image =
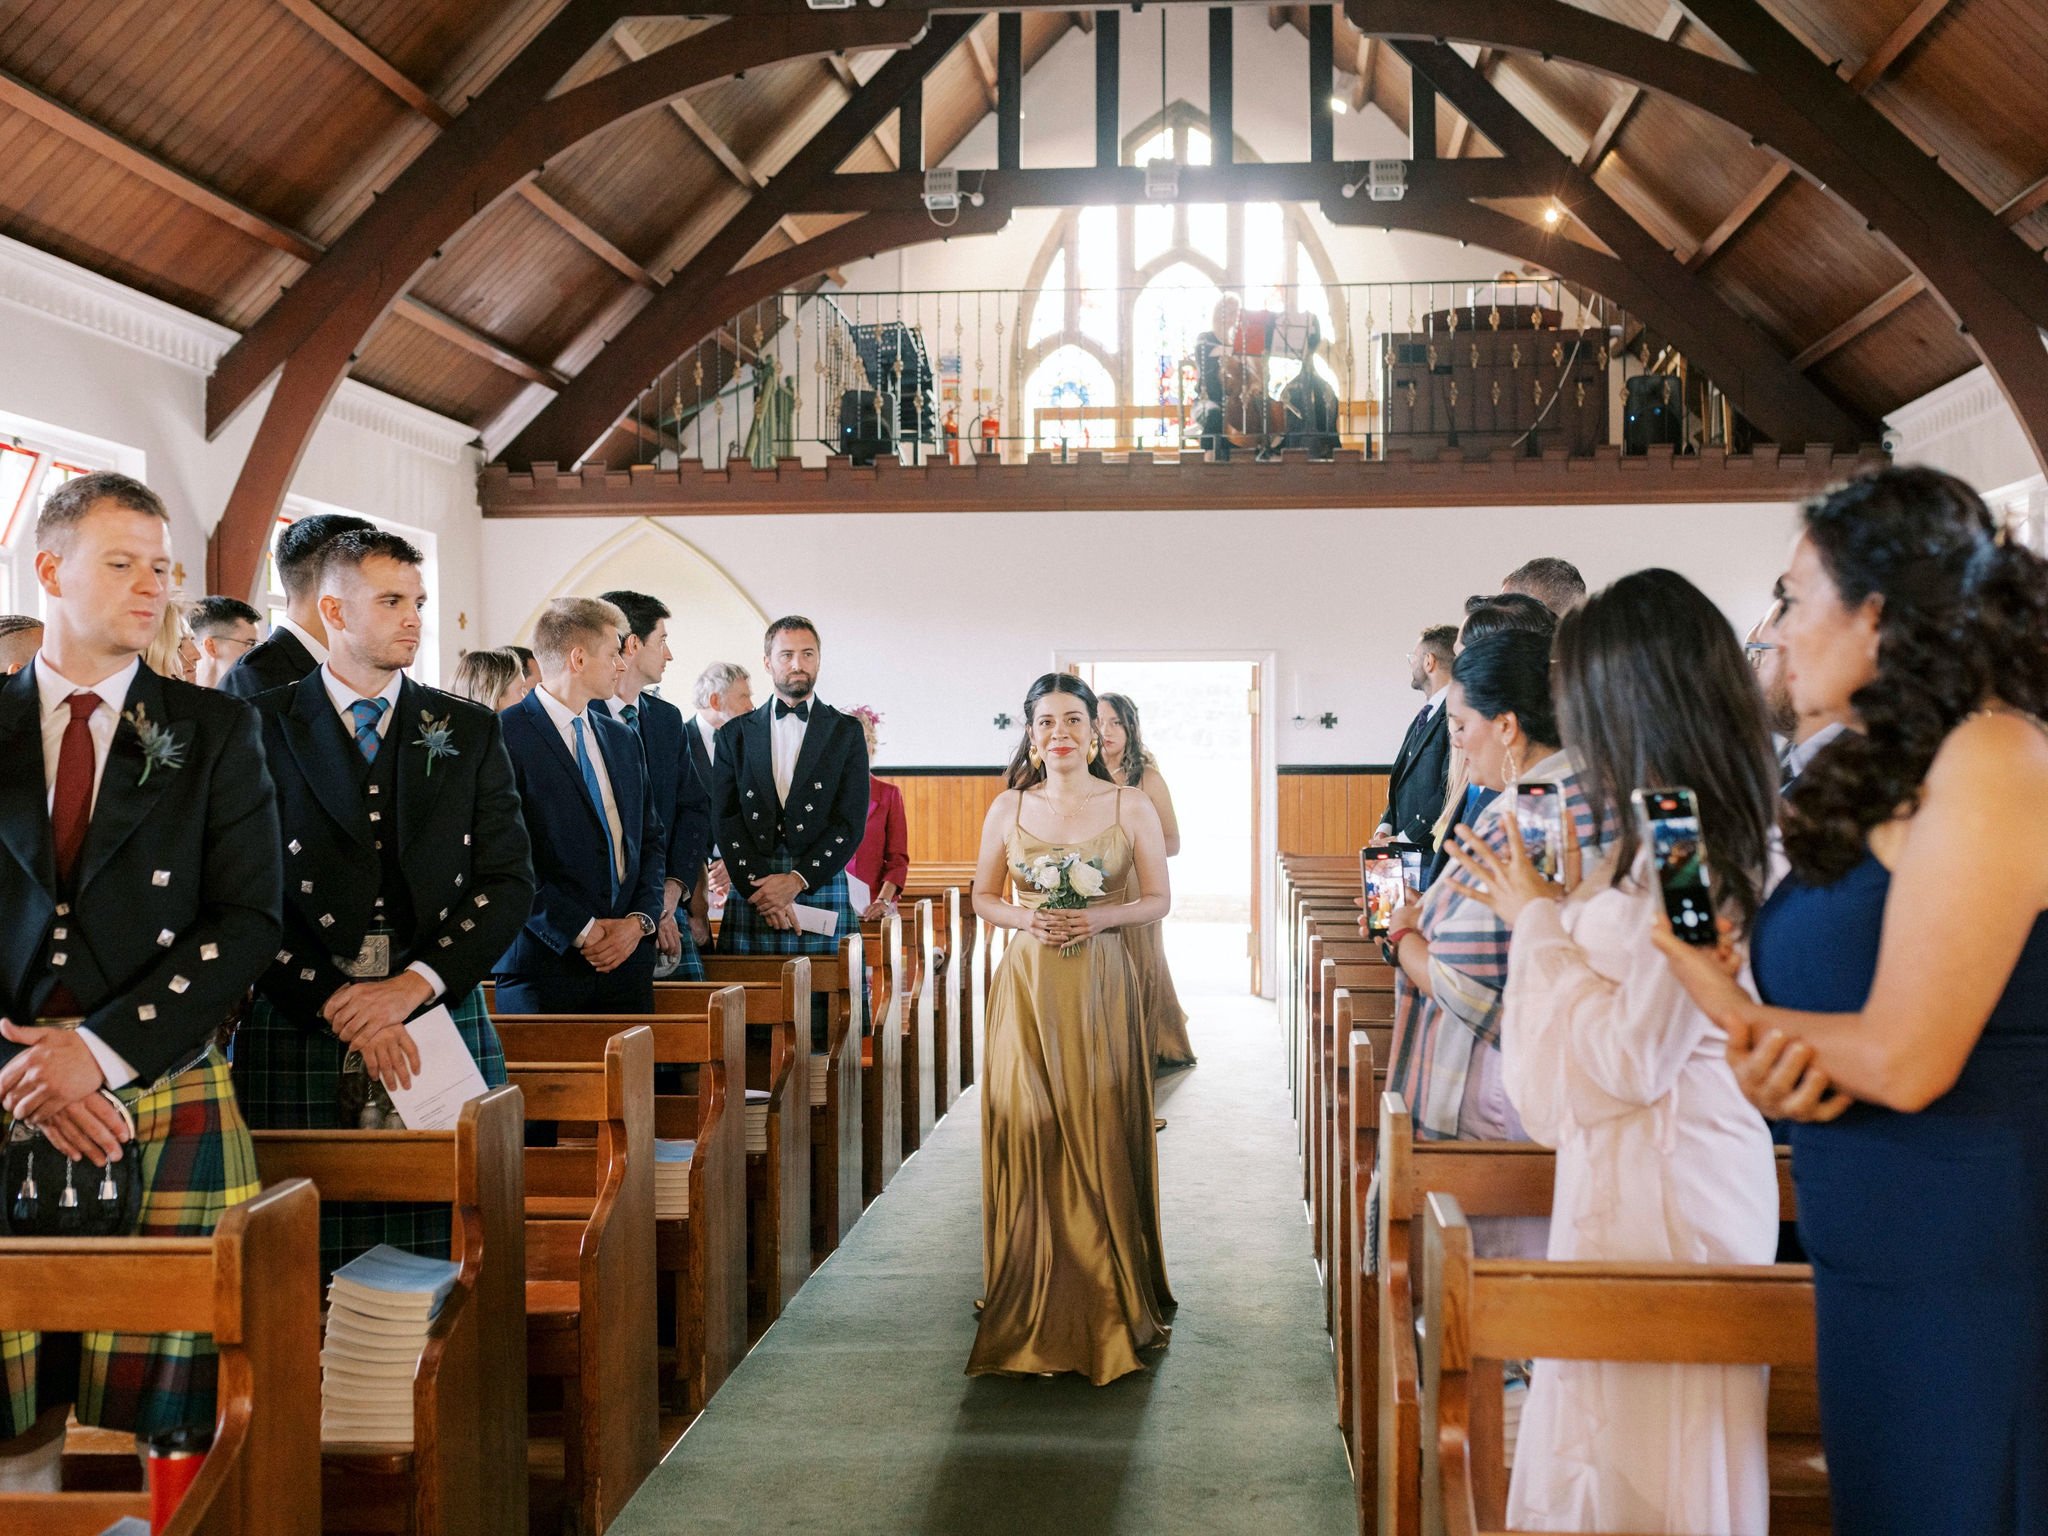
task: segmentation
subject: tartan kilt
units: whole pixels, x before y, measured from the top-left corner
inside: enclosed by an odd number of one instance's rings
[[[663,971],[658,957],[655,979],[659,981],[700,982],[706,979],[701,956],[689,928],[686,914],[678,923],[681,948],[676,964],[669,970]]]
[[[52,1336],[0,1331],[0,1440],[27,1431],[43,1404],[72,1401],[80,1422],[147,1435],[181,1426],[214,1425],[217,1358],[210,1335],[187,1332],[148,1334],[96,1332]],[[197,1237],[210,1235],[227,1209],[253,1198],[260,1190],[253,1147],[236,1099],[227,1061],[211,1048],[198,1063],[167,1082],[115,1090],[135,1118],[142,1185],[138,1237]]]
[[[846,875],[843,869],[823,885],[800,893],[796,899],[800,905],[837,911],[839,924],[834,935],[819,935],[797,930],[772,928],[736,890],[723,908],[717,946],[722,953],[784,955],[835,955],[846,936],[859,932],[859,914],[852,908]],[[779,851],[770,858],[768,873],[790,872],[795,863],[787,851]]]
[[[336,1099],[347,1048],[322,1025],[317,1031],[299,1027],[259,993],[235,1039],[233,1073],[238,1097],[249,1125],[256,1129],[344,1129]],[[324,1286],[335,1269],[383,1242],[435,1259],[451,1257],[450,1210],[445,1202],[337,1202],[322,1200],[320,1208],[321,1279]],[[457,1028],[489,1088],[508,1081],[502,1049],[477,986],[459,1000],[445,999]]]

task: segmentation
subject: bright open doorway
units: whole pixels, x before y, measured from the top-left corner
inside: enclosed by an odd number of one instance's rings
[[[1260,661],[1251,659],[1061,658],[1097,692],[1123,693],[1138,706],[1144,743],[1171,791],[1182,842],[1169,865],[1174,904],[1166,934],[1177,983],[1184,993],[1256,991],[1258,980],[1256,929],[1260,862],[1262,725],[1258,711]]]

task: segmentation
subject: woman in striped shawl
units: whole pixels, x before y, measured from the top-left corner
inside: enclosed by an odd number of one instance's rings
[[[1405,1097],[1419,1140],[1529,1140],[1503,1085],[1500,1043],[1501,996],[1506,983],[1510,932],[1485,906],[1438,880],[1425,896],[1394,913],[1387,942],[1396,966],[1396,1014],[1387,1087]],[[1452,745],[1464,753],[1472,784],[1503,792],[1481,809],[1472,832],[1497,852],[1506,850],[1505,817],[1514,813],[1514,785],[1552,783],[1588,856],[1606,840],[1596,827],[1570,756],[1562,750],[1549,685],[1549,638],[1535,633],[1504,632],[1473,642],[1455,660],[1447,699]],[[1485,1253],[1543,1257],[1547,1223],[1540,1217],[1474,1222],[1476,1242]]]

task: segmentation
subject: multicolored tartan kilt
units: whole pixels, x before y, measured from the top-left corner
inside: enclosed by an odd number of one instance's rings
[[[0,1441],[29,1429],[43,1403],[74,1402],[79,1422],[148,1435],[185,1425],[213,1426],[217,1359],[210,1335],[186,1332],[151,1334],[93,1332],[74,1336],[0,1331]],[[139,1237],[194,1237],[210,1235],[227,1209],[254,1197],[260,1190],[252,1142],[237,1104],[227,1061],[211,1049],[199,1062],[166,1083],[116,1090],[135,1118],[142,1184]]]
[[[235,1039],[233,1073],[238,1097],[249,1125],[257,1129],[346,1129],[336,1102],[346,1047],[323,1026],[310,1030],[293,1023],[259,993]],[[436,1259],[450,1257],[450,1212],[445,1202],[323,1202],[319,1208],[322,1286],[336,1268],[383,1242]],[[503,1052],[478,987],[459,999],[444,1000],[488,1087],[499,1087],[507,1081]]]

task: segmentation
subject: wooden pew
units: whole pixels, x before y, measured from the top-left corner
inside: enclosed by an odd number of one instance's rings
[[[1425,1233],[1425,1419],[1429,1466],[1421,1509],[1422,1528],[1455,1536],[1478,1536],[1504,1527],[1507,1484],[1498,1403],[1501,1362],[1531,1358],[1697,1364],[1756,1364],[1811,1372],[1815,1362],[1814,1296],[1808,1266],[1606,1265],[1475,1258],[1468,1220],[1457,1196],[1439,1191],[1427,1197]],[[1783,1531],[1773,1500],[1772,1531]]]
[[[291,1180],[225,1212],[212,1236],[203,1238],[0,1239],[0,1313],[9,1327],[58,1333],[104,1330],[139,1332],[191,1331],[211,1334],[218,1353],[216,1429],[211,1451],[168,1528],[169,1536],[318,1536],[321,1530],[318,1197],[310,1183]],[[45,1494],[0,1493],[0,1530],[31,1536],[95,1536],[123,1517],[148,1518],[148,1498],[140,1492],[101,1492]]]
[[[686,1414],[701,1411],[747,1350],[747,1210],[742,1086],[746,1077],[748,996],[743,989],[657,983],[656,1015],[565,1016],[499,1016],[500,1040],[517,1040],[520,1055],[533,1060],[601,1061],[609,1037],[639,1025],[651,1030],[654,1065],[685,1068],[684,1093],[654,1095],[654,1136],[691,1142],[689,1216],[654,1219],[656,1293],[669,1301],[674,1338],[659,1355],[661,1391],[665,1401]],[[764,987],[771,1008],[779,995]]]
[[[900,914],[899,960],[891,975],[878,965],[870,989],[870,1015],[879,1019],[888,1008],[887,989],[892,983],[903,995],[896,1010],[899,1028],[900,1098],[900,1157],[905,1160],[916,1152],[935,1124],[937,1095],[932,1073],[936,1012],[934,905],[930,898],[921,898]],[[877,955],[890,953],[882,922],[863,925],[863,939]]]
[[[1374,1159],[1380,1179],[1377,1272],[1369,1283],[1377,1293],[1377,1360],[1359,1360],[1362,1373],[1353,1386],[1354,1444],[1372,1437],[1378,1485],[1370,1527],[1382,1536],[1407,1536],[1433,1529],[1423,1513],[1430,1445],[1425,1429],[1422,1355],[1416,1339],[1420,1282],[1414,1272],[1419,1225],[1431,1196],[1450,1195],[1468,1216],[1547,1216],[1554,1194],[1555,1154],[1549,1148],[1523,1143],[1415,1141],[1411,1114],[1399,1093],[1386,1092],[1379,1101]],[[1772,1393],[1774,1532],[1808,1525],[1825,1511],[1825,1490],[1801,1464],[1818,1453],[1817,1418],[1810,1372],[1774,1374]],[[1779,1149],[1777,1163],[1781,1220],[1797,1214],[1787,1149]],[[1372,1167],[1362,1161],[1353,1176],[1363,1185]],[[1498,1414],[1498,1383],[1483,1411]],[[1362,1186],[1355,1194],[1361,1211],[1367,1196]],[[1363,1251],[1351,1262],[1363,1274]]]
[[[874,946],[876,956],[869,993],[872,1024],[862,1041],[862,1194],[864,1203],[872,1202],[895,1176],[904,1157],[904,1017],[906,1010],[906,956],[903,921],[900,912],[887,914],[880,924]]]
[[[943,1116],[972,1081],[973,1015],[970,1001],[974,961],[975,918],[963,885],[917,885],[915,876],[899,900],[914,903],[925,899],[933,902],[934,926],[932,967],[934,976],[932,1070],[935,1116]]]
[[[957,1091],[963,1091],[977,1080],[976,1042],[985,1019],[989,991],[1006,937],[1005,930],[990,930],[981,925],[972,907],[972,888],[977,866],[972,862],[925,863],[914,863],[901,899],[940,898],[948,889],[955,892],[960,921],[959,960],[948,962],[959,973],[960,1006],[955,1028],[949,1031],[949,1051],[957,1043],[957,1058],[954,1064]]]
[[[1376,1030],[1378,1059],[1389,1060],[1395,998],[1393,969],[1383,963],[1376,944],[1349,939],[1326,942],[1318,935],[1309,952],[1314,960],[1311,1023],[1313,1093],[1310,1118],[1312,1179],[1310,1205],[1315,1251],[1327,1278],[1334,1267],[1343,1175],[1343,1138],[1349,1083],[1348,1053],[1335,1018],[1335,993],[1341,989],[1352,993],[1354,1023]]]
[[[1356,1158],[1354,1126],[1356,1100],[1377,1097],[1375,1062],[1384,1060],[1392,1010],[1392,993],[1379,976],[1369,976],[1358,990],[1337,983],[1355,968],[1324,961],[1325,982],[1335,1038],[1344,1044],[1334,1082],[1336,1144],[1332,1157],[1335,1172],[1321,1213],[1332,1258],[1324,1272],[1326,1309],[1338,1368],[1338,1424],[1348,1437],[1353,1415],[1346,1362],[1352,1358],[1358,1321],[1358,1297],[1347,1258],[1360,1250],[1354,1194]]]
[[[651,1364],[657,1357],[653,1187],[653,1036],[644,1022],[606,1039],[601,1059],[532,1060],[533,1048],[559,1049],[554,1024],[499,1023],[510,1079],[525,1094],[527,1119],[594,1125],[594,1143],[526,1148],[528,1278],[526,1285],[529,1371],[563,1381],[564,1478],[570,1526],[577,1536],[601,1536],[657,1461],[658,1386]]]
[[[445,1201],[451,1208],[451,1253],[462,1269],[430,1331],[413,1378],[414,1442],[409,1446],[333,1442],[322,1447],[323,1528],[332,1536],[387,1532],[418,1536],[481,1536],[527,1526],[526,1479],[503,1473],[524,1466],[526,1430],[525,1230],[521,1094],[505,1086],[465,1104],[456,1128],[448,1131],[258,1130],[253,1133],[259,1175],[266,1186],[310,1179],[323,1201]]]

